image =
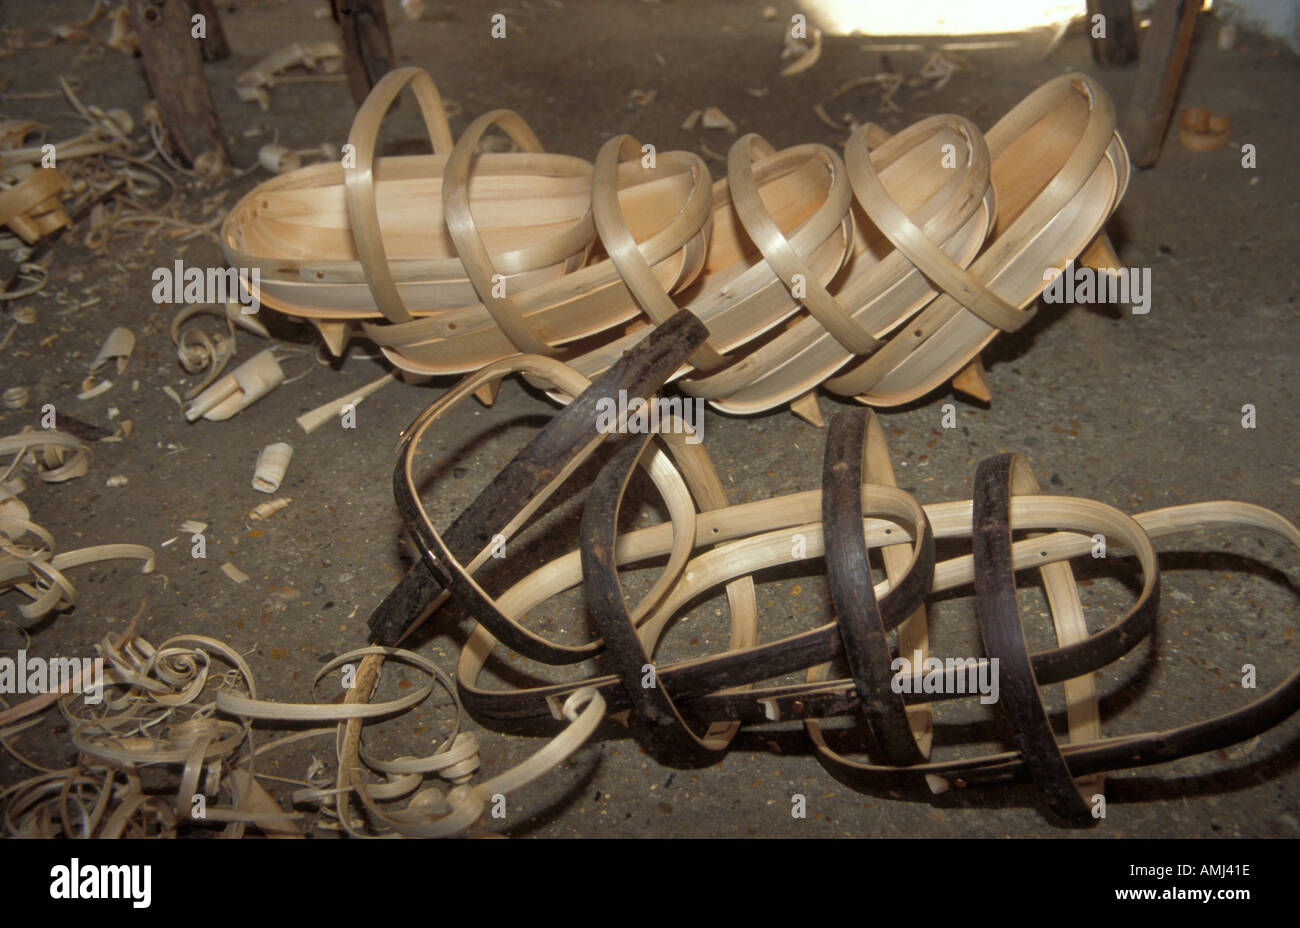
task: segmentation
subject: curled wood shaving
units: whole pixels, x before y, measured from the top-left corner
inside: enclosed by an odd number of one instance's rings
[[[563,707],[570,726],[522,764],[473,786],[472,779],[480,764],[477,738],[461,728],[463,713],[452,679],[428,658],[400,649],[365,647],[337,656],[315,674],[314,689],[330,674],[359,662],[355,683],[342,703],[280,703],[260,699],[252,670],[237,650],[203,635],[178,635],[157,646],[134,634],[135,621],[117,641],[106,636],[96,648],[105,663],[100,701],[66,690],[86,688],[82,679],[67,684],[64,693],[45,694],[0,712],[0,745],[40,774],[0,790],[6,836],[112,837],[149,834],[173,837],[182,826],[224,825],[223,837],[239,837],[250,824],[273,836],[294,837],[302,814],[286,812],[258,782],[257,759],[267,753],[312,738],[335,734],[337,771],[332,783],[325,765],[314,759],[291,799],[296,804],[317,806],[327,817],[318,827],[343,829],[357,837],[452,836],[473,828],[495,795],[515,791],[555,767],[586,741],[604,716],[604,700],[590,687],[570,695]],[[424,702],[437,689],[443,690],[456,710],[448,735],[423,757],[380,758],[361,746],[360,730],[364,721],[396,715]],[[80,759],[76,767],[52,770],[27,761],[7,740],[43,721],[38,716],[56,702]],[[425,674],[428,681],[394,700],[370,702],[384,660],[405,664]],[[338,725],[297,730],[257,747],[252,721]],[[169,768],[174,772],[166,793],[143,789],[140,772],[144,767]],[[354,799],[367,813],[364,818],[354,814]],[[451,785],[445,796],[436,783]]]
[[[6,389],[0,399],[5,407],[12,410],[18,410],[25,407],[30,398],[30,394],[27,388],[19,386]]]
[[[30,135],[38,135],[37,143],[43,140],[45,131],[50,128],[46,125],[27,120],[17,120],[8,119],[0,121],[0,151],[7,151],[21,147]]]
[[[48,280],[48,272],[42,265],[33,263],[24,263],[19,268],[17,279],[26,282],[23,286],[17,287],[0,293],[0,301],[4,301],[22,298],[38,292],[44,288]],[[31,318],[33,322],[36,314],[32,309]],[[15,316],[16,321],[24,321],[20,319]]]
[[[130,57],[135,55],[139,50],[138,36],[130,27],[126,5],[122,4],[108,17],[111,24],[110,34],[105,43],[107,47],[120,52]]]
[[[105,380],[95,383],[95,377],[86,377],[82,384],[82,391],[77,395],[78,400],[88,400],[96,397],[106,392],[113,387],[113,382],[110,380]]]
[[[228,419],[284,382],[284,373],[271,349],[266,349],[245,362],[229,374],[222,377],[189,402],[184,411],[186,419],[192,422],[201,417],[216,421]]]
[[[252,481],[252,487],[257,491],[269,494],[276,492],[280,486],[293,455],[293,446],[283,442],[278,442],[267,446],[260,452],[255,465],[255,470]]]
[[[235,328],[239,327],[268,339],[270,334],[260,322],[241,312],[238,303],[227,303],[224,307],[213,304],[192,304],[181,309],[172,319],[170,333],[181,367],[189,374],[203,374],[201,381],[186,392],[185,399],[192,399],[209,386],[224,370],[237,351]],[[212,316],[225,321],[225,332],[209,334],[194,326],[184,327],[198,316]]]
[[[26,507],[17,497],[23,486],[21,479],[10,479],[23,460],[33,461],[41,480],[48,483],[62,482],[84,475],[88,468],[88,451],[77,439],[56,430],[32,430],[0,439],[0,455],[15,454],[14,459],[0,476],[0,596],[13,590],[21,593],[31,601],[18,607],[20,616],[29,626],[50,613],[74,605],[77,598],[76,589],[64,573],[71,568],[107,560],[132,559],[145,561],[141,573],[151,573],[154,568],[154,553],[149,547],[131,544],[110,544],[57,553],[53,535],[31,519]]]
[[[116,327],[110,333],[90,367],[92,373],[107,361],[115,358],[118,375],[125,373],[135,344],[135,334],[127,327]]]
[[[934,86],[930,89],[936,92],[942,90],[947,84],[951,78],[960,68],[959,62],[955,57],[946,55],[943,51],[939,50],[932,53],[922,67],[919,73],[922,79],[935,81]]]
[[[314,43],[293,42],[278,49],[238,76],[235,88],[240,99],[247,102],[256,102],[263,111],[268,110],[271,104],[267,90],[279,84],[293,81],[281,73],[290,68],[300,66],[310,70],[315,69],[319,61],[325,71],[337,70],[344,53],[336,41],[325,41]]]
[[[817,103],[812,108],[814,113],[821,122],[834,130],[841,131],[846,128],[843,124],[837,123],[831,118],[821,103]]]
[[[259,521],[267,520],[277,512],[287,507],[291,502],[291,498],[278,498],[258,505],[249,512],[248,517],[250,520]]]
[[[822,31],[816,27],[810,27],[811,40],[795,38],[791,32],[786,33],[786,43],[781,55],[782,59],[798,56],[795,60],[781,70],[781,76],[788,77],[804,72],[812,68],[820,58],[822,50]]]

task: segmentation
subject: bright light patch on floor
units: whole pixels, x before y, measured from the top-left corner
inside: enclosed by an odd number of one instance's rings
[[[807,0],[804,4],[812,21],[830,34],[845,35],[857,33],[870,35],[962,35],[1008,33],[1065,22],[1085,13],[1085,0],[902,0]]]

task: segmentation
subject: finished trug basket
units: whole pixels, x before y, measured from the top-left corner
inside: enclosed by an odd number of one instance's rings
[[[727,155],[726,177],[713,184],[703,160],[688,152],[655,152],[629,136],[611,138],[594,163],[545,152],[519,116],[501,109],[480,116],[454,144],[437,91],[426,72],[409,67],[385,75],[361,108],[350,135],[356,162],[303,168],[259,185],[232,210],[221,231],[229,263],[262,270],[262,301],[278,311],[311,319],[336,353],[353,330],[373,340],[396,367],[419,375],[460,374],[523,351],[554,357],[593,378],[683,306],[707,325],[710,337],[673,376],[681,390],[731,414],[756,413],[786,404],[818,425],[817,386],[874,406],[894,406],[917,399],[965,372],[966,390],[980,396],[978,352],[997,334],[1023,327],[1045,285],[1044,272],[1076,260],[1114,264],[1101,230],[1125,192],[1130,168],[1107,94],[1087,76],[1070,73],[1040,87],[994,126],[987,137],[961,116],[932,116],[892,136],[872,124],[855,130],[842,159],[827,146],[807,143],[778,151],[753,133],[737,140]],[[414,90],[435,154],[374,159],[376,132],[392,100],[407,85]],[[506,132],[518,151],[479,154],[479,141],[493,125]]]

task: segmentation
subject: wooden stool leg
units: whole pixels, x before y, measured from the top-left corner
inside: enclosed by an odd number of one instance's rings
[[[1175,96],[1195,27],[1196,17],[1202,5],[1201,0],[1157,0],[1150,32],[1141,51],[1141,60],[1133,94],[1124,118],[1122,132],[1134,165],[1145,168],[1154,165],[1159,155],[1172,113]]]
[[[132,27],[137,34],[149,84],[156,98],[163,120],[182,155],[190,164],[211,177],[219,177],[229,170],[230,161],[218,119],[202,71],[199,44],[191,35],[190,8],[183,0],[129,0],[127,5]]]

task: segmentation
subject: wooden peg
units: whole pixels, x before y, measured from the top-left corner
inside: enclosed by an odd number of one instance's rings
[[[810,391],[790,402],[790,408],[793,413],[815,427],[820,428],[824,427],[824,420],[815,391]]]
[[[485,384],[474,391],[474,396],[487,407],[491,407],[494,403],[500,391],[502,380],[498,379]]]
[[[348,327],[347,323],[327,322],[312,320],[331,355],[337,358],[341,355],[348,339]]]
[[[1111,271],[1120,269],[1119,261],[1107,233],[1103,230],[1088,244],[1078,258],[1078,263],[1096,270]]]
[[[974,359],[953,377],[952,384],[954,390],[982,402],[989,403],[992,398],[981,357],[977,354]]]

